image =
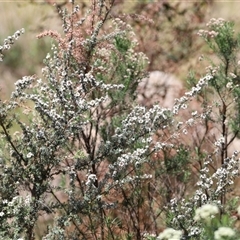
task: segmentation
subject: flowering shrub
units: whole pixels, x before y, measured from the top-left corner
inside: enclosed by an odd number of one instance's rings
[[[192,88],[198,93],[199,99],[202,105],[201,113],[195,112],[193,120],[195,121],[205,113],[204,119],[205,125],[202,129],[205,135],[197,135],[193,136],[194,141],[193,158],[199,163],[194,165],[199,173],[195,191],[186,201],[184,198],[173,198],[170,203],[169,220],[168,224],[175,229],[182,229],[186,237],[197,239],[224,239],[236,238],[236,232],[231,229],[228,235],[228,228],[234,226],[234,220],[229,217],[236,211],[236,206],[229,206],[227,200],[230,196],[230,192],[234,190],[232,187],[239,173],[239,152],[231,149],[231,144],[237,140],[239,128],[238,114],[239,93],[237,80],[238,72],[238,63],[239,39],[234,36],[233,24],[222,19],[211,19],[207,26],[210,30],[200,30],[199,35],[203,37],[212,50],[217,54],[219,60],[211,61],[212,65],[207,68],[208,76],[207,84],[198,87],[202,80],[202,78],[197,84],[194,78],[190,79],[196,87]],[[231,197],[234,202],[238,200],[233,197]],[[208,146],[204,145],[207,140]],[[218,229],[214,233],[213,229]],[[226,228],[226,234],[223,232]],[[192,94],[184,94],[191,96]]]
[[[1,150],[0,221],[1,225],[0,238],[5,239],[84,239],[219,239],[238,237],[239,233],[234,227],[235,220],[230,216],[236,211],[238,202],[235,198],[230,198],[229,193],[238,175],[239,151],[229,152],[229,146],[239,135],[239,125],[238,57],[239,38],[234,37],[233,24],[220,20],[212,20],[209,24],[210,32],[199,32],[220,59],[209,67],[206,74],[197,81],[193,76],[190,80],[193,86],[169,108],[163,108],[158,103],[147,107],[137,104],[136,100],[138,83],[147,75],[144,69],[148,61],[144,54],[135,51],[137,44],[131,26],[119,19],[111,16],[113,1],[94,1],[86,17],[79,19],[79,7],[72,1],[72,11],[63,10],[59,12],[63,21],[63,36],[53,31],[47,31],[39,35],[39,38],[49,36],[54,40],[51,51],[44,60],[45,66],[42,71],[42,77],[27,76],[17,81],[10,100],[0,103]],[[194,110],[190,102],[199,99],[199,108]],[[87,26],[85,33],[81,31],[83,25]],[[167,228],[161,232],[165,224]]]
[[[148,57],[150,61],[147,67],[148,71],[160,70],[167,72],[177,71],[183,76],[187,73],[180,67],[190,60],[190,61],[202,45],[197,37],[196,32],[204,23],[208,17],[209,7],[213,6],[214,0],[188,2],[188,5],[183,2],[177,2],[169,0],[161,1],[152,1],[148,0],[144,1],[134,1],[130,3],[122,0],[114,1],[112,16],[119,18],[125,22],[127,18],[128,23],[132,26],[138,40],[137,50],[145,53]],[[81,18],[84,18],[88,10],[88,5],[90,5],[90,1],[74,1],[79,4],[79,14]],[[54,6],[57,11],[62,10],[66,7],[71,8],[70,4],[66,1],[58,3],[52,0],[45,0],[46,3]],[[82,32],[86,31],[84,26],[83,26]],[[31,1],[37,3],[39,1]]]

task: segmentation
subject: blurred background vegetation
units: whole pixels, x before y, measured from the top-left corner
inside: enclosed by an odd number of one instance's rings
[[[211,17],[222,18],[235,21],[237,29],[240,26],[237,21],[238,11],[240,4],[238,1],[225,1],[225,2],[213,0],[189,1],[175,1],[167,0],[163,1],[139,0],[115,0],[116,5],[112,13],[113,16],[118,16],[127,21],[133,26],[139,41],[138,49],[146,54],[150,60],[149,71],[154,70],[159,70],[172,73],[184,81],[188,74],[189,70],[196,68],[200,55],[207,52],[203,47],[203,41],[197,35],[197,31],[202,28]],[[0,64],[0,86],[1,90],[0,95],[1,99],[8,98],[14,86],[15,81],[25,75],[40,74],[43,63],[43,59],[49,51],[51,47],[51,38],[36,39],[36,35],[46,30],[55,30],[61,33],[61,21],[57,9],[67,7],[69,1],[58,1],[55,5],[53,0],[26,0],[22,1],[6,1],[0,3],[1,12],[0,17],[1,26],[0,31],[0,45],[5,38],[21,28],[25,28],[25,34],[16,42]],[[87,7],[91,1],[86,0],[84,1],[75,1],[80,7],[82,16],[86,13]]]

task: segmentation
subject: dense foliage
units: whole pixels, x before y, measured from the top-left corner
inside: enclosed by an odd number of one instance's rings
[[[148,58],[142,53],[137,51],[138,42],[131,26],[111,13],[114,1],[95,0],[84,17],[78,14],[81,9],[72,1],[71,10],[58,9],[63,22],[63,35],[53,31],[45,31],[37,37],[51,37],[53,41],[51,50],[44,60],[45,66],[42,70],[42,76],[26,76],[16,82],[14,90],[9,101],[0,102],[0,147],[1,171],[0,198],[0,239],[7,239],[186,239],[235,239],[240,236],[237,221],[240,214],[237,195],[234,186],[237,182],[239,171],[239,150],[232,148],[232,144],[238,140],[239,132],[239,56],[240,37],[234,33],[234,24],[221,19],[212,19],[207,25],[208,30],[200,30],[199,34],[215,54],[215,58],[201,57],[199,64],[203,61],[209,61],[211,65],[206,70],[206,74],[197,79],[193,73],[189,77],[190,90],[177,99],[171,108],[164,108],[158,103],[146,107],[137,103],[137,88],[140,81],[147,76]],[[0,50],[3,59],[6,52],[24,31],[20,30],[5,40]]]

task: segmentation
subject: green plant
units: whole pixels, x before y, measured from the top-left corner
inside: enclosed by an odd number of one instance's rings
[[[131,27],[124,21],[110,15],[115,1],[94,0],[85,18],[79,18],[79,7],[71,0],[71,11],[61,9],[59,13],[63,22],[63,35],[52,30],[42,33],[38,37],[51,37],[55,43],[44,61],[45,66],[42,70],[42,77],[27,76],[17,81],[9,101],[1,102],[0,115],[1,136],[0,141],[1,174],[0,195],[0,237],[4,239],[94,239],[188,239],[220,239],[230,235],[239,236],[237,229],[233,230],[235,221],[231,217],[232,212],[238,201],[232,201],[228,204],[228,193],[238,175],[239,151],[230,152],[230,145],[238,136],[239,103],[238,78],[238,57],[239,38],[234,35],[233,24],[222,20],[211,20],[208,31],[200,31],[200,33],[219,58],[215,64],[213,59],[207,73],[198,80],[191,78],[195,85],[181,97],[175,100],[173,108],[163,108],[158,103],[148,108],[137,104],[136,99],[138,83],[147,75],[145,70],[148,60],[143,53],[136,51],[137,42]],[[16,32],[11,40],[7,39],[0,51],[7,50],[20,32]],[[41,232],[36,235],[38,225],[43,227],[46,222],[50,223]],[[11,130],[12,125],[17,125],[20,130],[12,135]],[[24,121],[17,112],[21,110],[25,115]],[[166,223],[167,227],[161,234],[160,231]],[[191,102],[195,102],[196,106],[191,106]]]

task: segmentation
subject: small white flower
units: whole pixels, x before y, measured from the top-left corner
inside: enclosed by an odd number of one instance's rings
[[[188,105],[184,104],[180,107],[183,109],[187,109],[187,106]]]
[[[33,153],[29,152],[26,157],[29,158],[33,157],[35,155]]]
[[[193,117],[197,115],[198,112],[196,111],[192,112],[191,114]]]
[[[158,234],[160,235],[156,238],[160,240],[162,239],[163,240],[180,240],[182,235],[182,231],[173,229],[172,228],[169,228],[165,229],[162,233]]]
[[[202,55],[197,59],[200,61],[202,61],[204,59],[204,55]],[[199,30],[200,33],[198,34],[201,34],[201,32]]]
[[[0,212],[0,217],[4,216],[4,212]]]
[[[233,82],[228,82],[226,86],[227,89],[229,89],[233,88]]]
[[[195,119],[191,118],[187,120],[186,124],[190,126],[192,126],[194,122],[194,120]]]
[[[46,59],[50,59],[50,57],[51,57],[49,53],[46,55]]]
[[[27,195],[25,199],[25,205],[29,206],[28,205],[30,204],[31,200],[31,196],[29,195]]]
[[[232,229],[228,227],[221,227],[216,231],[214,233],[214,239],[217,240],[223,240],[227,238],[235,236],[235,231]]]
[[[236,78],[237,76],[233,73],[231,73],[229,74],[231,78]]]
[[[87,185],[89,185],[93,183],[97,180],[97,178],[95,174],[90,174],[88,177],[86,184]]]
[[[183,131],[183,134],[187,135],[186,134],[188,133],[187,129],[183,129],[182,133]]]

